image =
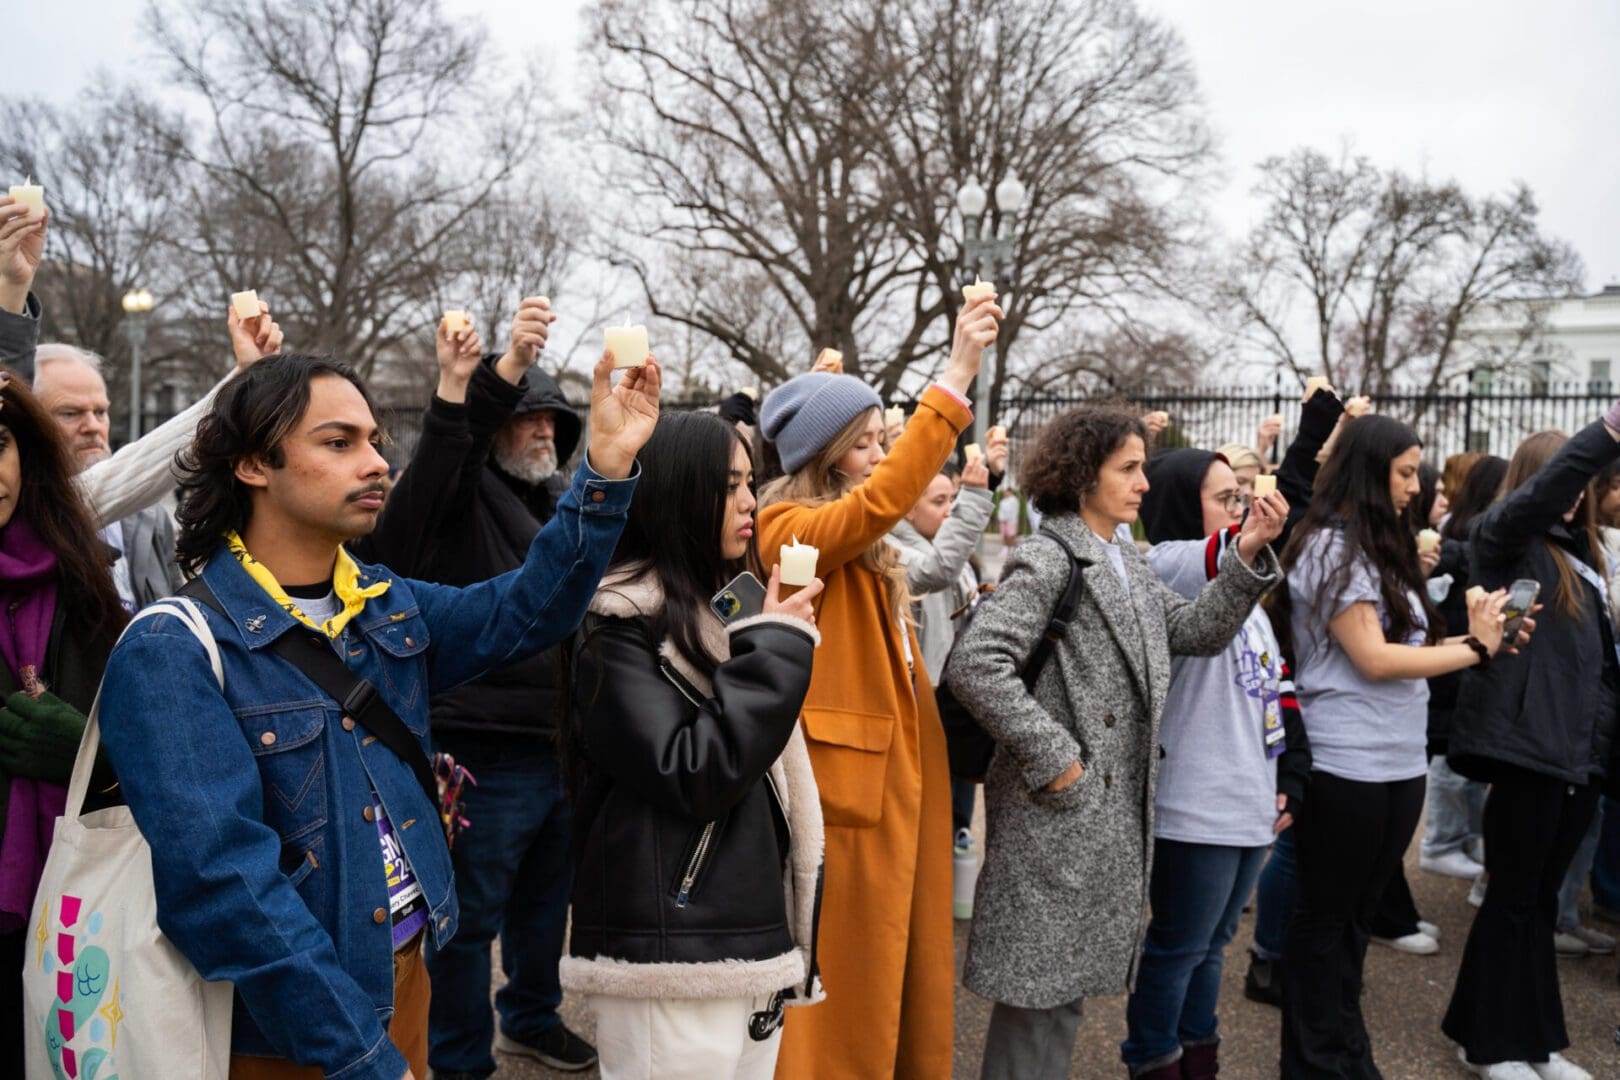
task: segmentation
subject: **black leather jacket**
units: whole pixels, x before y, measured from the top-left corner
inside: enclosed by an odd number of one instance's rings
[[[584,760],[586,783],[575,810],[577,869],[572,899],[571,956],[589,959],[603,957],[638,964],[769,960],[795,949],[782,877],[793,841],[781,797],[768,774],[794,732],[810,679],[814,644],[807,633],[784,621],[756,621],[730,634],[731,658],[717,668],[707,694],[651,638],[648,619],[590,616],[575,655],[576,742]]]

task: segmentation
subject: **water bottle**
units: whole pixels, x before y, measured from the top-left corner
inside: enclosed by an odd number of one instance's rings
[[[958,834],[954,848],[953,871],[953,914],[956,919],[972,919],[976,881],[979,870],[979,860],[972,843],[971,833],[964,829]]]

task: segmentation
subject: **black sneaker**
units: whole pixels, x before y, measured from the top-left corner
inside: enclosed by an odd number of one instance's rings
[[[1280,973],[1274,961],[1264,959],[1251,952],[1249,968],[1245,978],[1244,991],[1245,997],[1255,1002],[1280,1008],[1282,1004],[1282,996],[1279,984]]]
[[[567,1028],[566,1024],[560,1023],[541,1035],[532,1043],[520,1041],[509,1036],[502,1031],[497,1033],[494,1049],[498,1052],[532,1058],[553,1069],[565,1072],[582,1071],[596,1065],[598,1057],[595,1048]]]

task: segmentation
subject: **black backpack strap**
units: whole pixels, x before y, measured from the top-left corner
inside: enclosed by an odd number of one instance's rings
[[[280,635],[268,648],[303,673],[339,705],[345,715],[364,727],[398,758],[409,766],[432,806],[439,806],[438,784],[431,765],[419,742],[369,681],[357,676],[346,667],[323,636],[303,628]],[[207,584],[198,576],[185,584],[177,594],[200,601],[224,616],[223,609]]]
[[[1070,622],[1077,610],[1083,583],[1079,570],[1079,562],[1069,544],[1054,532],[1043,528],[1041,533],[1056,542],[1066,555],[1069,567],[1069,574],[1065,588],[1041,638],[1030,655],[1022,674],[1025,685],[1032,690],[1057,643],[1067,634]]]

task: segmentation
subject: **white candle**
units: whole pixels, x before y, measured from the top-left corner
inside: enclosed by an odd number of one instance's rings
[[[982,449],[978,443],[969,443],[964,448],[965,461],[970,464],[983,457]]]
[[[1303,401],[1308,402],[1319,389],[1331,389],[1331,382],[1326,376],[1312,376],[1307,379],[1303,397]]]
[[[1253,492],[1253,497],[1258,498],[1275,493],[1277,489],[1277,479],[1275,475],[1262,473],[1255,477]]]
[[[996,425],[989,428],[986,435],[988,441],[993,441],[1006,437],[1006,430],[1004,426]]]
[[[648,334],[645,325],[609,327],[605,329],[605,342],[607,349],[613,354],[615,369],[625,369],[643,366],[649,354]]]
[[[1370,399],[1365,396],[1358,396],[1350,399],[1345,408],[1345,412],[1352,418],[1356,418],[1368,413],[1370,406]]]
[[[1471,607],[1480,597],[1484,595],[1486,590],[1481,586],[1476,585],[1469,588],[1465,594],[1465,601]]]
[[[904,409],[899,406],[893,406],[886,409],[884,413],[884,424],[886,430],[899,426],[903,427],[906,421],[906,415]]]
[[[470,318],[467,312],[460,310],[446,310],[443,314],[443,320],[444,332],[447,337],[452,336],[470,327]]]
[[[792,545],[781,545],[780,550],[781,584],[799,586],[807,586],[815,579],[817,562],[819,557],[819,549],[802,543],[794,536]]]
[[[44,210],[43,187],[32,183],[30,176],[23,185],[14,185],[9,188],[9,194],[13,202],[27,207],[30,214],[39,214]]]
[[[255,290],[247,290],[231,294],[230,300],[231,305],[239,319],[244,321],[249,319],[258,318],[261,314],[258,298]]]
[[[962,293],[965,301],[971,301],[983,296],[993,296],[996,292],[994,283],[982,281],[976,275],[975,284],[962,286]]]
[[[1273,423],[1280,426],[1284,420],[1283,414],[1279,413],[1275,414],[1268,418],[1269,422]]]
[[[1441,535],[1433,529],[1424,529],[1417,534],[1417,547],[1419,551],[1425,553],[1435,551],[1441,543]]]
[[[818,353],[814,368],[824,368],[833,373],[843,373],[843,358],[840,350],[829,348],[824,348]]]

